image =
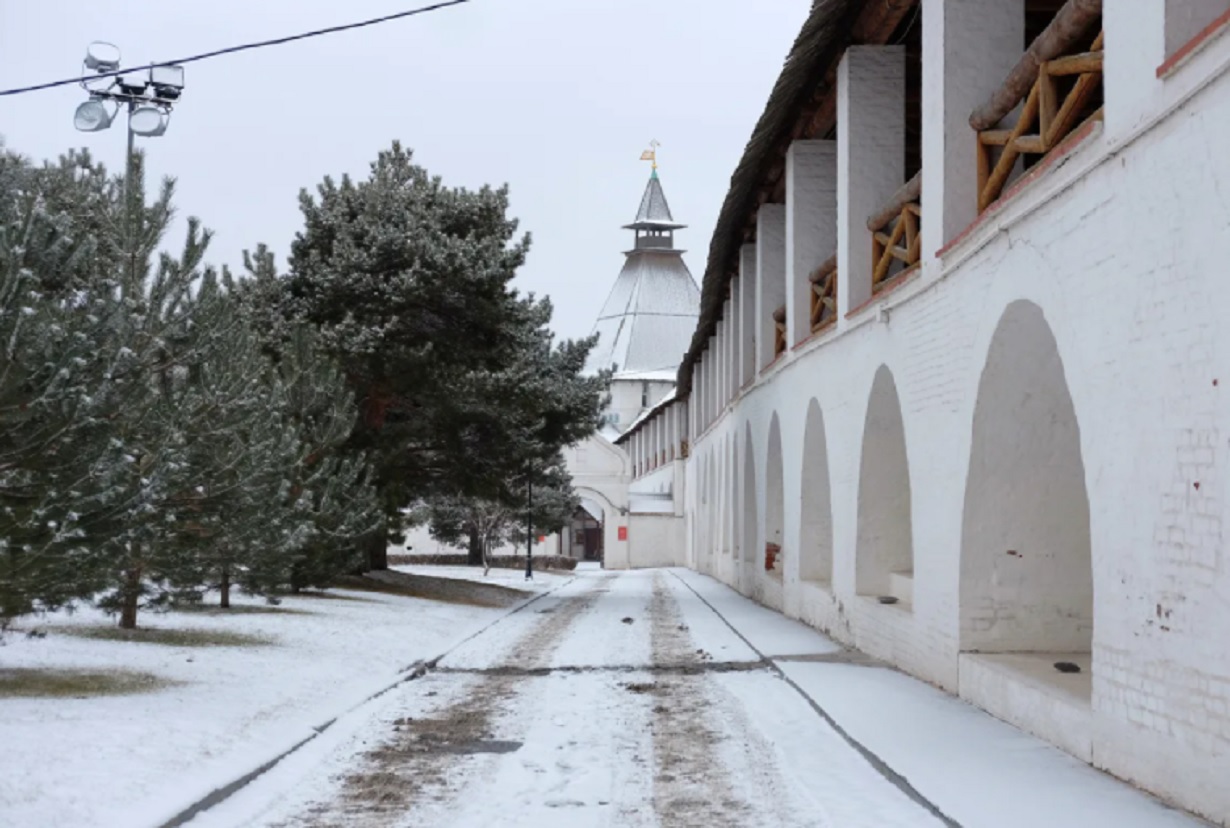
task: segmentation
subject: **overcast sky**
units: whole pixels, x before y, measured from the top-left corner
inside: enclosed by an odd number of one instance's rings
[[[621,266],[631,234],[618,228],[633,219],[650,167],[637,159],[652,138],[660,141],[659,170],[673,214],[691,226],[676,236],[697,281],[702,277],[709,237],[732,173],[811,1],[805,0],[474,0],[467,4],[373,27],[222,57],[186,66],[186,88],[165,137],[145,140],[152,175],[177,177],[179,215],[197,215],[217,233],[209,260],[239,268],[242,250],[265,241],[283,262],[300,221],[296,194],[328,174],[366,176],[370,161],[395,138],[414,150],[417,162],[453,185],[510,184],[513,213],[534,236],[529,261],[516,282],[524,290],[551,295],[556,311],[553,327],[561,336],[586,336]],[[166,60],[243,42],[281,36],[413,8],[424,0],[17,0],[0,0],[0,89],[75,76],[88,41],[105,39],[121,47],[125,65]],[[72,112],[85,95],[71,87],[0,99],[0,134],[10,148],[40,160],[83,145],[116,170],[123,164],[124,129],[87,134],[72,129]]]

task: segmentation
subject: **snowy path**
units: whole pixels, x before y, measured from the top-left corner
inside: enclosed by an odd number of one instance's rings
[[[433,672],[392,692],[189,825],[193,828],[363,826],[631,826],[996,826],[1195,826],[1200,824],[919,682],[863,661],[815,632],[747,601],[713,580],[678,569],[621,573],[589,571],[483,632],[445,657]]]

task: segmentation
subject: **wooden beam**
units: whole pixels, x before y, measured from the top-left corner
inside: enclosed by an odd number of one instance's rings
[[[776,152],[778,159],[761,180],[761,193],[756,205],[784,202],[784,162],[785,154],[793,140],[817,138],[828,133],[836,124],[836,108],[837,68],[841,57],[840,53],[818,79],[810,101],[800,112],[800,116],[794,127],[784,134]],[[920,0],[878,0],[873,3],[853,4],[858,12],[846,28],[846,36],[850,45],[884,45]],[[755,221],[755,214],[746,219],[752,225]]]
[[[922,171],[920,170],[912,178],[899,188],[877,212],[867,218],[867,228],[872,231],[877,231],[883,228],[894,218],[900,215],[906,205],[917,201],[921,198],[922,180]]]
[[[974,110],[969,119],[970,126],[978,131],[992,128],[1014,109],[1036,82],[1041,64],[1058,57],[1073,48],[1095,20],[1101,16],[1103,0],[1068,0],[1041,35],[1033,41],[1000,87],[981,105]]]
[[[1063,76],[1103,71],[1103,51],[1091,51],[1057,58],[1046,62],[1046,71],[1052,76]]]
[[[1039,99],[1039,84],[1035,82],[1023,108],[1020,116],[1010,135],[1011,140],[1005,147],[997,163],[991,171],[983,188],[979,193],[979,212],[986,209],[1002,190],[1019,154],[1015,141],[1021,137],[1024,131],[1033,121],[1037,115]]]
[[[821,284],[837,267],[837,257],[835,253],[808,276],[809,280],[814,284]]]

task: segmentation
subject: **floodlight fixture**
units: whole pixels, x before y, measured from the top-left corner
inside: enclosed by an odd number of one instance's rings
[[[95,132],[105,130],[111,125],[115,112],[109,112],[103,100],[96,98],[91,98],[78,106],[74,116],[74,125],[79,131],[88,132]]]
[[[131,109],[129,116],[129,127],[134,134],[146,137],[158,137],[165,133],[169,119],[168,113],[160,107],[148,104],[142,104]]]
[[[128,96],[144,96],[149,82],[146,74],[134,72],[117,77],[117,84],[121,93]]]
[[[118,70],[120,63],[120,51],[118,47],[111,43],[96,41],[88,45],[85,61],[86,67],[99,73],[112,72]]]
[[[182,66],[171,64],[168,65],[151,66],[149,70],[149,85],[153,87],[156,97],[165,100],[177,100],[181,95],[184,85],[184,70]]]

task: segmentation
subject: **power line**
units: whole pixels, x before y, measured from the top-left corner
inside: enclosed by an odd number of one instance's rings
[[[131,67],[89,76],[90,80],[123,75],[155,66],[180,65],[247,50],[285,44],[295,41],[379,24],[418,15],[469,2],[471,0],[443,0],[430,5],[349,24],[340,25],[284,37],[224,48],[184,58]],[[81,83],[81,77],[16,88],[0,90],[0,96],[10,96]]]

